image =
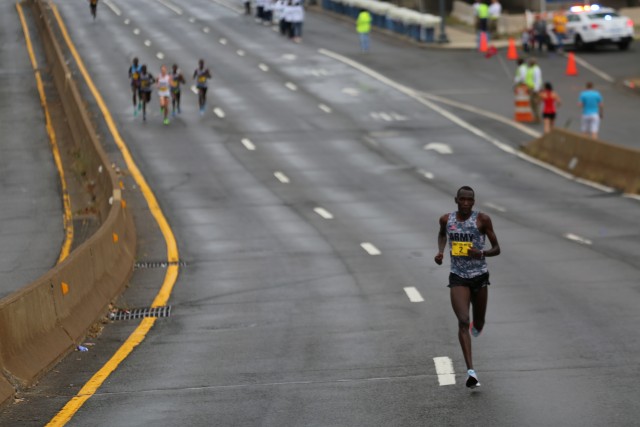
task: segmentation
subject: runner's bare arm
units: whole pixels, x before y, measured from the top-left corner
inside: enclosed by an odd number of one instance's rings
[[[481,213],[478,216],[478,227],[481,232],[486,235],[489,240],[491,244],[491,248],[483,251],[473,248],[469,250],[469,255],[471,258],[480,259],[484,257],[489,257],[498,256],[501,252],[500,248],[492,223],[491,218],[487,214]]]
[[[438,235],[438,254],[433,258],[437,265],[441,265],[443,260],[444,252],[446,247],[447,239],[446,226],[448,218],[448,215],[445,214],[440,218],[439,223],[440,227]]]

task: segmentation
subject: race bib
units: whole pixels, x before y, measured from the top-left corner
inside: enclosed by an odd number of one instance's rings
[[[468,256],[468,253],[469,249],[473,247],[473,243],[471,242],[459,242],[453,241],[451,246],[451,255],[454,256]]]
[[[206,77],[202,76],[198,78],[198,81],[201,83],[205,83],[206,81]]]
[[[138,73],[133,73],[132,75],[132,79],[134,80],[138,80],[140,76],[139,75]]]
[[[174,80],[173,80],[171,84],[173,86],[171,87],[177,88],[178,86],[178,81]]]

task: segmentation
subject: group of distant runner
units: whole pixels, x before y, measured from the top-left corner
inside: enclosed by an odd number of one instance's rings
[[[171,113],[173,117],[181,113],[181,86],[187,82],[177,64],[172,65],[171,73],[169,73],[166,65],[161,66],[159,76],[155,77],[149,72],[145,64],[139,65],[139,60],[136,56],[128,70],[132,95],[133,113],[136,117],[141,110],[144,122],[146,119],[147,105],[150,101],[154,86],[157,90],[164,126],[169,124],[169,104],[171,100]],[[200,59],[197,67],[193,73],[193,77],[196,81],[196,86],[198,93],[198,100],[199,110],[201,115],[205,114],[206,103],[207,83],[211,76],[210,70],[205,65],[204,60]]]

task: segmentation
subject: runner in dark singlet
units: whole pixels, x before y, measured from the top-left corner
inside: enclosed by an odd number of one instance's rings
[[[198,68],[193,72],[193,78],[196,79],[196,86],[198,90],[198,98],[200,114],[203,115],[205,111],[206,105],[207,80],[211,78],[210,70],[204,66],[204,60],[200,59],[198,64]]]
[[[98,0],[89,0],[91,13],[94,21],[96,19],[97,9]]]
[[[442,265],[446,244],[449,239],[451,260],[451,272],[449,278],[450,297],[453,309],[458,321],[458,335],[468,372],[466,386],[472,388],[480,385],[478,378],[473,366],[470,332],[475,337],[479,336],[484,326],[488,294],[489,274],[485,258],[500,255],[500,247],[489,215],[472,210],[475,200],[473,188],[465,186],[459,189],[454,200],[458,206],[458,210],[442,216],[439,221],[438,252],[434,259],[438,265]],[[491,249],[485,250],[485,237],[491,242]],[[473,306],[473,322],[470,321],[470,306]]]
[[[139,100],[137,99],[140,85],[140,76],[141,66],[139,65],[139,61],[137,57],[133,57],[132,64],[129,68],[128,72],[132,94],[132,98],[134,110],[134,116],[137,116],[138,111],[142,109],[142,104],[141,99]]]
[[[139,95],[142,104],[143,120],[146,121],[146,105],[150,102],[153,85],[155,82],[155,78],[151,74],[147,72],[147,68],[146,65],[142,65],[140,75],[140,82]]]
[[[172,102],[172,116],[176,116],[176,110],[179,115],[181,112],[180,104],[181,96],[181,85],[186,83],[183,75],[177,64],[173,64],[172,69],[172,84],[171,88]]]

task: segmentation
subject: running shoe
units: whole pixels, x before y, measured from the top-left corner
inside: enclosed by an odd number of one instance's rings
[[[481,334],[482,330],[479,330],[474,327],[473,322],[471,322],[470,325],[470,332],[473,337],[477,337]]]
[[[479,387],[480,385],[476,372],[472,369],[468,369],[468,377],[466,381],[466,387],[471,388]]]
[[[170,123],[168,118],[166,118],[166,120],[165,118],[163,122],[164,124],[165,125],[169,125],[169,123]]]
[[[142,103],[138,103],[138,108],[137,108],[139,112],[142,108]]]

